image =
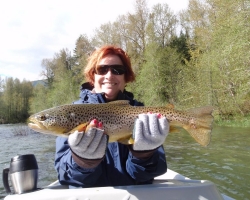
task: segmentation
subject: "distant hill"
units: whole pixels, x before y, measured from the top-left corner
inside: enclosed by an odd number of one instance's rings
[[[31,81],[33,87],[34,87],[40,84],[44,86],[47,86],[47,79],[42,79],[44,80],[39,80]]]

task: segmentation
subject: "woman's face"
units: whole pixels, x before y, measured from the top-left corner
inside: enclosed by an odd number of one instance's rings
[[[94,74],[94,88],[96,93],[104,93],[107,100],[110,101],[114,100],[116,99],[119,92],[124,90],[126,84],[124,74],[120,75],[116,75],[112,74],[110,68],[107,73],[108,74],[102,75]],[[121,60],[118,56],[114,55],[108,55],[103,58],[100,61],[97,65],[123,65],[122,61]]]

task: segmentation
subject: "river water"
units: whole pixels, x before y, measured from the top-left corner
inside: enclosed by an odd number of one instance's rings
[[[185,131],[179,133],[169,134],[164,145],[168,164],[168,168],[178,172],[192,179],[196,179],[209,180],[215,183],[220,191],[221,192],[235,199],[244,200],[250,199],[250,128],[241,128],[215,127],[213,131],[211,144],[205,148],[196,143]],[[0,157],[0,171],[9,166],[10,160],[13,157],[19,154],[29,154],[31,153],[35,155],[39,166],[39,174],[38,187],[43,187],[56,180],[56,174],[54,168],[55,136],[41,134],[32,132],[23,125],[0,125],[0,144],[1,148]],[[4,199],[5,193],[2,182],[2,176],[0,176],[0,199]],[[17,129],[27,133],[23,135],[17,134]]]

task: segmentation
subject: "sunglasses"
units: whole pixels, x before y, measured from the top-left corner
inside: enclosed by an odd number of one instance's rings
[[[99,75],[106,75],[108,72],[110,68],[112,74],[115,75],[121,75],[125,74],[126,71],[124,66],[122,65],[98,65],[96,69],[95,68],[95,73]]]

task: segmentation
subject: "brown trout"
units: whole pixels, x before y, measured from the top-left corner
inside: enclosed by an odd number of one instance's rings
[[[63,105],[48,109],[35,114],[31,115],[29,119],[32,123],[28,124],[30,128],[38,132],[62,136],[67,136],[77,130],[82,132],[93,118],[103,123],[103,127],[105,131],[109,136],[109,142],[117,141],[124,144],[132,144],[133,142],[132,135],[134,123],[139,114],[151,112],[154,113],[160,113],[161,115],[166,117],[170,124],[170,133],[175,126],[184,128],[197,142],[203,146],[206,146],[210,143],[213,118],[212,114],[213,108],[212,106],[203,107],[190,110],[186,112],[178,111],[171,107],[158,107],[130,106],[128,101],[124,100],[120,101],[114,101],[109,103],[95,104],[73,104]]]

